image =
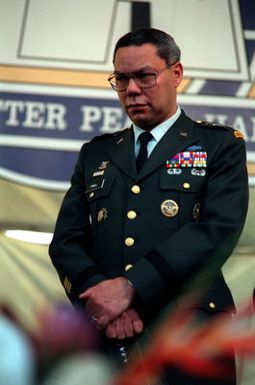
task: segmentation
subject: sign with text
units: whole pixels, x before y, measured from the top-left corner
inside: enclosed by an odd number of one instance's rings
[[[132,0],[116,0],[87,2],[77,0],[74,5],[68,0],[46,0],[42,2],[37,0],[0,0],[1,13],[0,20],[0,74],[0,177],[40,188],[63,190],[67,188],[80,149],[83,143],[95,136],[120,130],[131,124],[121,108],[116,95],[110,88],[106,78],[112,70],[112,54],[116,40],[141,19],[135,13],[137,8]],[[254,0],[241,1],[235,0],[192,0],[188,1],[172,0],[141,1],[146,5],[146,21],[150,26],[162,29],[172,34],[182,49],[182,59],[186,74],[179,90],[179,104],[191,118],[230,125],[241,131],[246,139],[250,182],[255,185],[255,30],[254,22],[255,10]]]

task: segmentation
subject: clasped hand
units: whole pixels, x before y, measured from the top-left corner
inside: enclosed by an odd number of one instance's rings
[[[131,287],[125,277],[117,277],[117,278],[106,280],[88,289],[80,295],[80,299],[85,299],[86,301],[85,309],[88,316],[95,322],[97,329],[105,329],[106,336],[109,338],[114,338],[121,339],[129,337],[133,337],[136,333],[141,333],[143,329],[143,323],[135,309],[131,307],[132,302],[135,294],[135,289]]]

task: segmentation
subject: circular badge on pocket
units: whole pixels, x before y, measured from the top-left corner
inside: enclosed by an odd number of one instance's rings
[[[179,211],[179,207],[177,203],[173,200],[168,199],[168,200],[163,201],[161,205],[161,211],[164,216],[169,217],[173,217],[177,215]]]

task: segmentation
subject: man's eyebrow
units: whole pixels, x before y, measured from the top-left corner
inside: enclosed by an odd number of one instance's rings
[[[142,67],[135,71],[130,72],[118,71],[114,71],[114,74],[123,74],[123,75],[127,74],[138,73],[148,71],[155,71],[155,69],[149,66],[145,66],[143,67]]]

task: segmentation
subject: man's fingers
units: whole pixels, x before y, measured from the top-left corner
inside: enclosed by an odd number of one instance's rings
[[[140,320],[138,319],[133,321],[133,325],[135,333],[139,333],[138,334],[142,332],[144,328],[143,322]]]
[[[125,338],[126,338],[125,332],[124,332],[122,323],[120,319],[117,319],[111,322],[110,322],[106,328],[106,336],[111,339],[117,339],[121,340]]]
[[[118,339],[122,339],[126,338],[125,327],[125,325],[124,325],[122,317],[118,317],[120,318],[117,318],[115,322],[116,334]]]
[[[127,338],[130,338],[134,336],[134,329],[132,321],[132,319],[128,314],[128,312],[124,312],[122,316],[123,324],[123,329]]]
[[[89,297],[91,293],[89,292],[91,292],[90,289],[85,290],[87,291],[82,292],[79,296],[80,299],[85,299]]]
[[[130,326],[127,322],[127,329],[128,331],[132,330],[132,333],[140,333],[142,332],[144,327],[143,322],[140,318],[139,314],[137,312],[133,307],[126,312],[122,315],[132,324]]]
[[[106,334],[107,338],[114,339],[118,338],[117,337],[116,331],[114,323],[111,323],[107,326],[106,330]]]

